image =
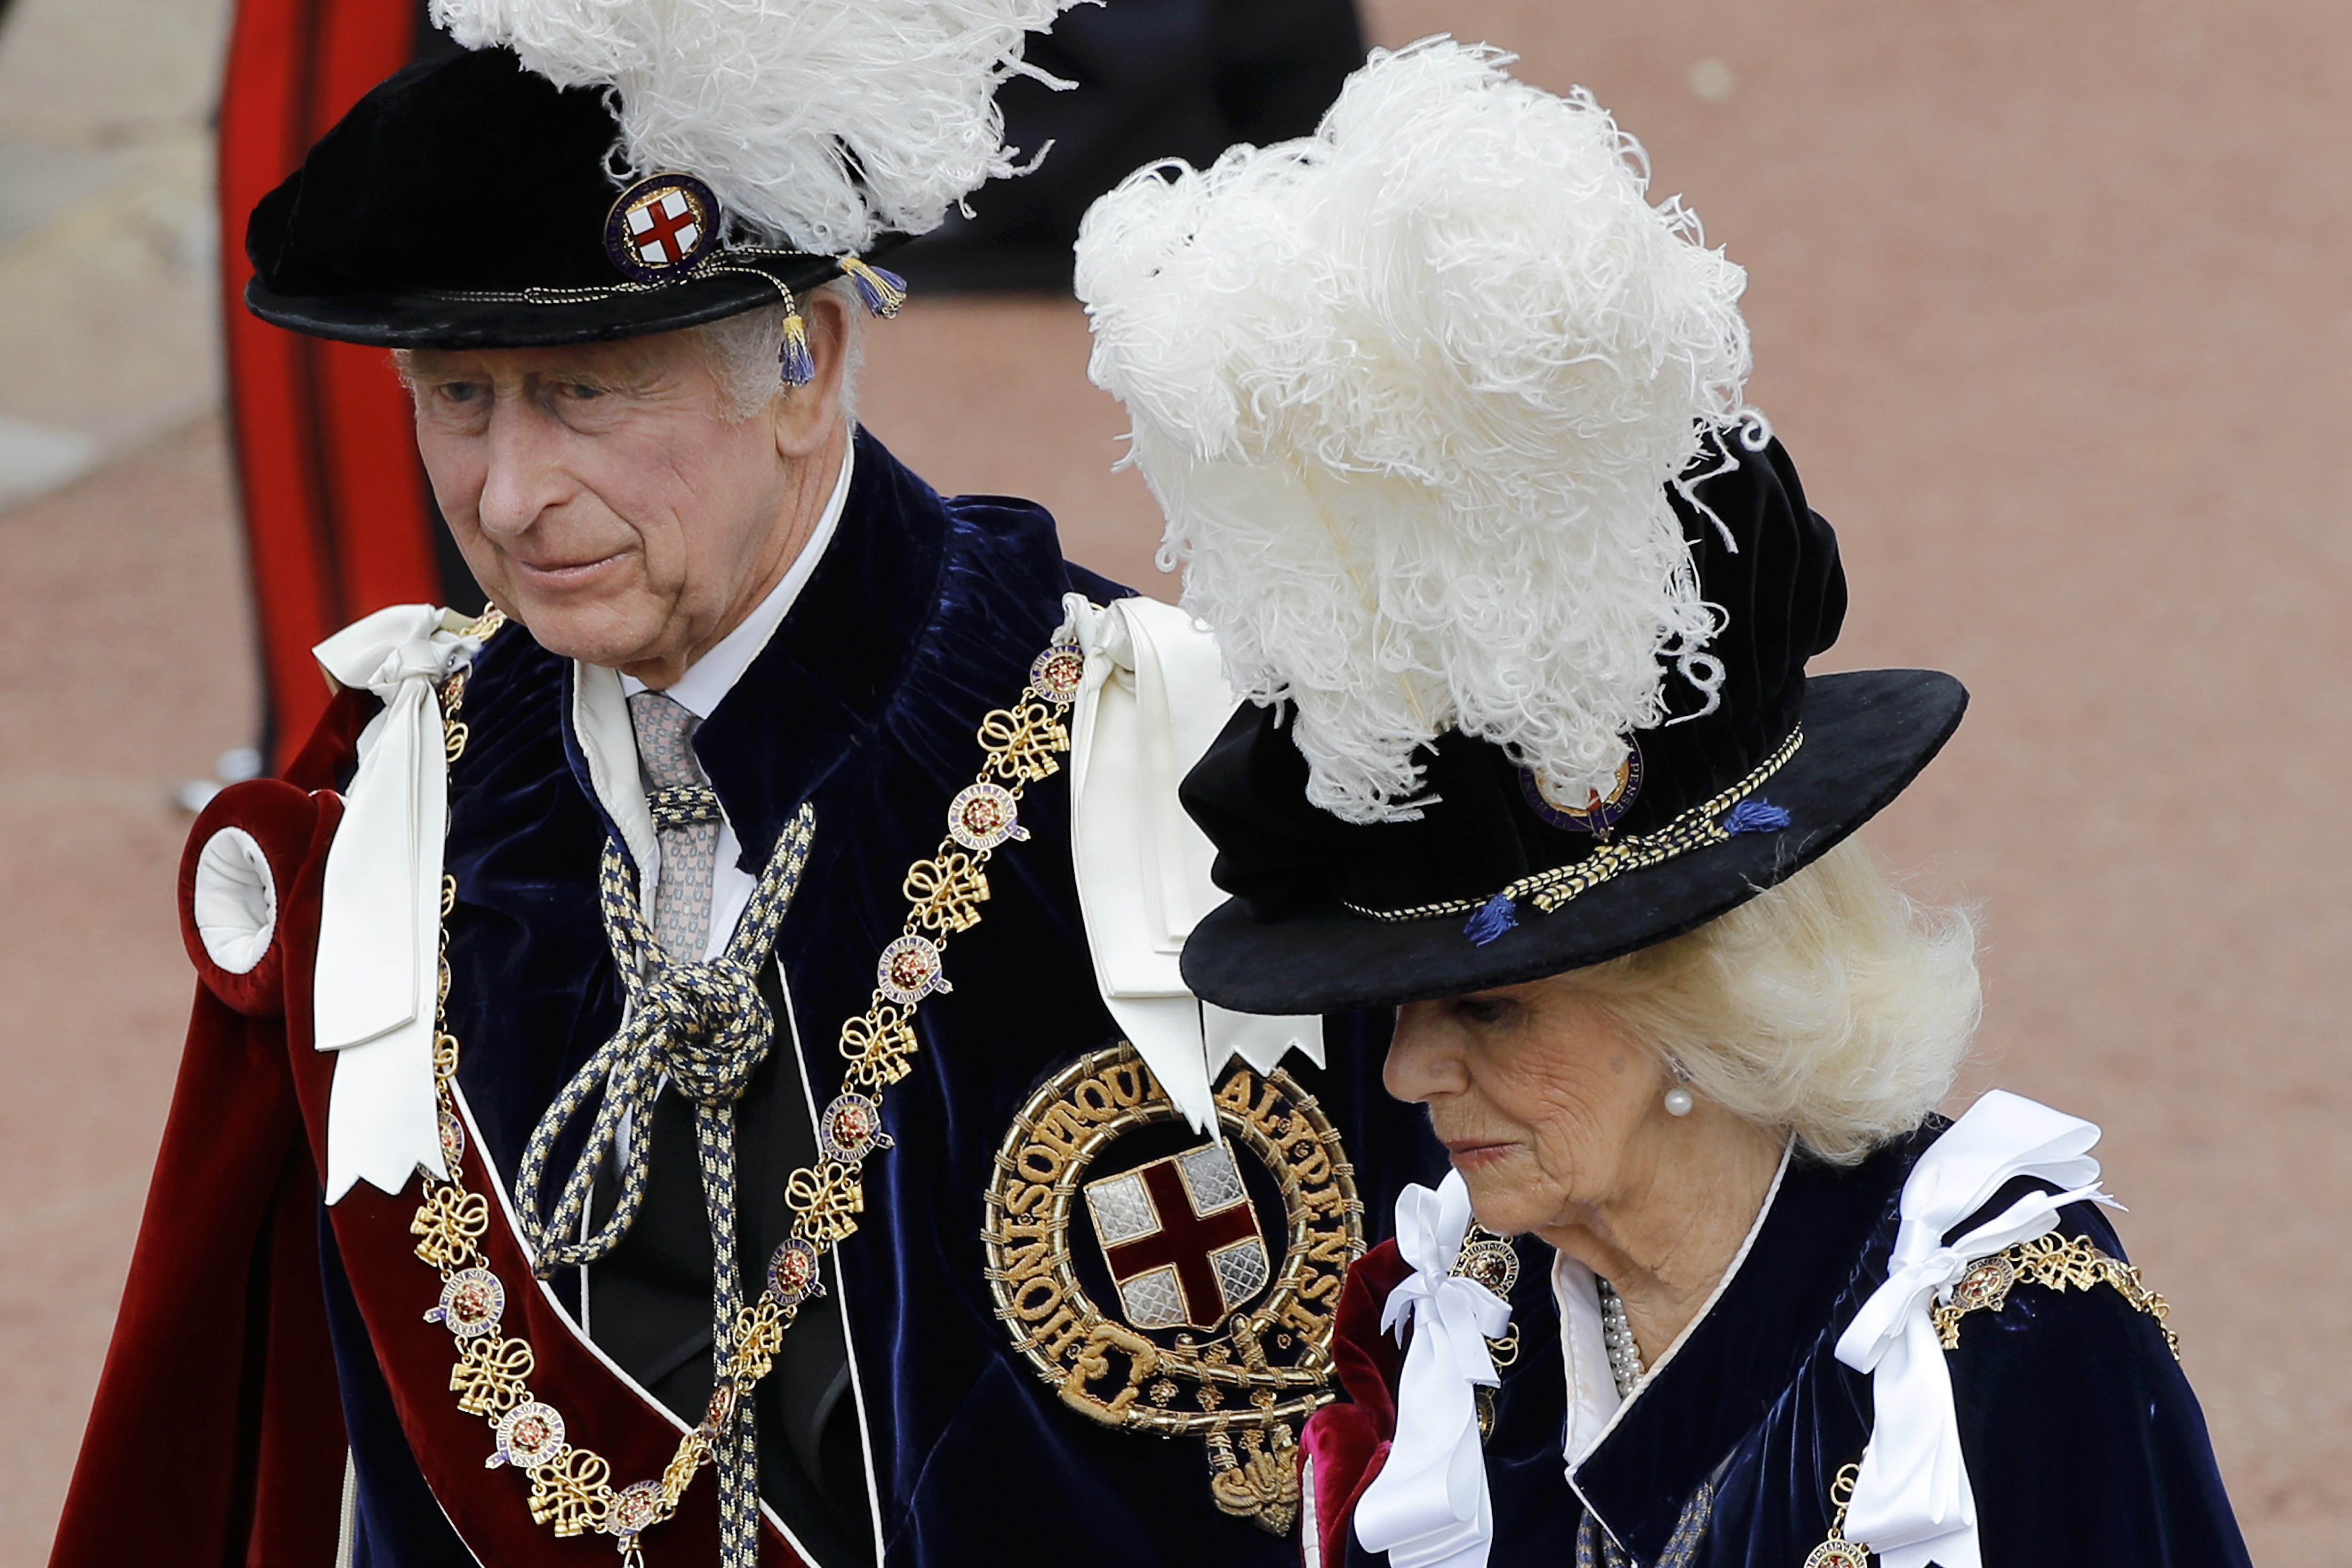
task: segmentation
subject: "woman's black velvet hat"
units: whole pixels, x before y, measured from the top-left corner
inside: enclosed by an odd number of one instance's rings
[[[255,276],[247,291],[248,308],[271,323],[329,339],[399,347],[519,347],[622,338],[691,326],[772,303],[841,274],[838,258],[728,243],[728,217],[690,170],[624,186],[609,170],[620,130],[602,89],[557,88],[501,48],[462,52],[410,66],[373,89],[313,147],[300,168],[255,206],[246,240]],[[628,230],[631,205],[646,207],[635,234]]]
[[[1238,1011],[1280,1015],[1391,1005],[1528,981],[1602,962],[1685,932],[1730,910],[1823,855],[1905,787],[1958,727],[1967,693],[1953,677],[1928,670],[1877,670],[1807,678],[1803,666],[1834,642],[1847,602],[1833,531],[1807,507],[1795,470],[1777,440],[1756,451],[1717,435],[1700,466],[1715,466],[1727,447],[1738,464],[1696,485],[1711,519],[1670,489],[1706,599],[1725,612],[1725,626],[1706,649],[1725,669],[1717,707],[1668,666],[1665,723],[1638,732],[1615,800],[1567,811],[1498,745],[1452,731],[1421,752],[1430,802],[1418,820],[1353,825],[1307,804],[1307,764],[1284,726],[1281,709],[1244,706],[1181,784],[1183,805],[1218,847],[1213,877],[1233,897],[1195,928],[1181,955],[1185,981],[1204,1000]]]

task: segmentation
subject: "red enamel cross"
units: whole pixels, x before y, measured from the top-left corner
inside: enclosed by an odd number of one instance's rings
[[[1173,1159],[1163,1159],[1139,1171],[1160,1219],[1160,1228],[1152,1235],[1104,1249],[1113,1277],[1124,1281],[1154,1268],[1172,1265],[1176,1269],[1189,1320],[1196,1329],[1213,1330],[1224,1317],[1225,1304],[1211,1258],[1212,1252],[1260,1235],[1251,1205],[1244,1200],[1206,1217],[1197,1214]]]
[[[692,203],[675,192],[667,192],[639,206],[629,216],[633,240],[641,254],[649,261],[673,263],[682,260],[692,242],[690,238],[682,242],[680,237],[697,228],[697,216]],[[675,198],[682,210],[675,216],[667,211],[667,204]],[[646,219],[646,227],[637,228],[637,219]]]

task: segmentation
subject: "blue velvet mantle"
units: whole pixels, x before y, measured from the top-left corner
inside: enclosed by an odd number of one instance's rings
[[[1490,1568],[1557,1568],[1569,1563],[1585,1510],[1643,1568],[1798,1568],[1829,1531],[1829,1487],[1842,1466],[1859,1460],[1871,1426],[1870,1381],[1833,1359],[1835,1339],[1885,1276],[1903,1180],[1942,1121],[1845,1171],[1793,1163],[1752,1248],[1719,1299],[1570,1479],[1560,1455],[1567,1397],[1548,1248],[1522,1240],[1523,1272],[1511,1303],[1523,1350],[1504,1376],[1486,1455],[1497,1534]],[[2066,1293],[2021,1283],[2000,1311],[1970,1313],[1948,1360],[1980,1527],[1985,1568],[2077,1568],[2095,1563],[2146,1568],[2242,1568],[2248,1561],[2193,1393],[2157,1325],[2108,1287]],[[1688,1557],[1667,1552],[1679,1515],[1703,1484],[1716,1493],[1706,1531]],[[2061,1233],[2088,1237],[2113,1257],[2126,1256],[2101,1210],[2081,1204],[2062,1210]],[[1999,1212],[2032,1185],[2020,1181],[1956,1230]],[[1367,1553],[1349,1531],[1349,1562],[1360,1568],[1387,1559]]]
[[[983,1279],[982,1189],[1014,1110],[1045,1076],[1118,1036],[1096,993],[1072,884],[1066,773],[1028,791],[1022,813],[1034,837],[997,852],[982,922],[949,946],[953,992],[924,1003],[913,1074],[890,1090],[885,1119],[897,1148],[868,1163],[864,1227],[838,1253],[889,1568],[1015,1560],[1150,1564],[1291,1564],[1299,1549],[1213,1509],[1200,1446],[1111,1431],[1072,1413],[1015,1357]],[[861,434],[851,494],[835,537],[792,613],[695,741],[754,875],[803,800],[815,806],[816,845],[777,944],[817,1102],[839,1083],[839,1023],[866,1006],[876,954],[899,930],[905,868],[938,842],[948,800],[975,776],[981,717],[1015,698],[1073,588],[1099,599],[1123,593],[1062,559],[1050,518],[1031,503],[997,498],[941,499]],[[471,742],[452,777],[448,865],[462,892],[449,929],[452,1030],[466,1046],[460,1079],[493,1162],[510,1183],[520,1150],[554,1089],[616,1024],[621,994],[599,925],[593,879],[607,831],[569,727],[571,667],[511,626],[484,649],[465,696]],[[416,1568],[469,1563],[416,1475],[327,1238],[328,1298],[361,1491],[360,1563]],[[1299,1072],[1341,1127],[1372,1226],[1382,1227],[1403,1182],[1431,1179],[1441,1158],[1416,1116],[1381,1093],[1378,1067],[1381,1020],[1333,1019],[1329,1072]]]

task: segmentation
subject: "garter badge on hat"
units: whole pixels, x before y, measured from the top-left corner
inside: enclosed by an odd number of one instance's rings
[[[1632,806],[1643,783],[1643,755],[1638,742],[1629,739],[1627,758],[1620,766],[1612,787],[1606,792],[1590,791],[1583,805],[1570,805],[1567,797],[1532,767],[1523,767],[1519,773],[1524,800],[1538,817],[1554,827],[1604,836]]]
[[[1005,1133],[987,1201],[987,1279],[1000,1316],[1022,1357],[1067,1409],[1110,1428],[1204,1442],[1212,1498],[1222,1511],[1286,1535],[1300,1511],[1297,1430],[1330,1394],[1332,1321],[1348,1265],[1364,1247],[1361,1202],[1336,1128],[1316,1100],[1286,1073],[1235,1066],[1214,1091],[1219,1141],[1203,1144],[1131,1045],[1123,1043],[1080,1057],[1034,1092]]]
[[[657,282],[675,276],[694,264],[710,249],[718,235],[718,203],[708,184],[688,175],[663,172],[638,181],[624,190],[612,207],[606,223],[605,244],[614,265],[625,276],[641,282]]]

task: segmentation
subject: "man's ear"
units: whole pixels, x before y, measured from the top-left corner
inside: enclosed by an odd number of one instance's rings
[[[770,403],[779,453],[790,459],[806,460],[823,453],[842,416],[842,396],[853,323],[847,305],[835,293],[819,291],[803,296],[800,301],[814,375],[807,384],[793,387]]]

